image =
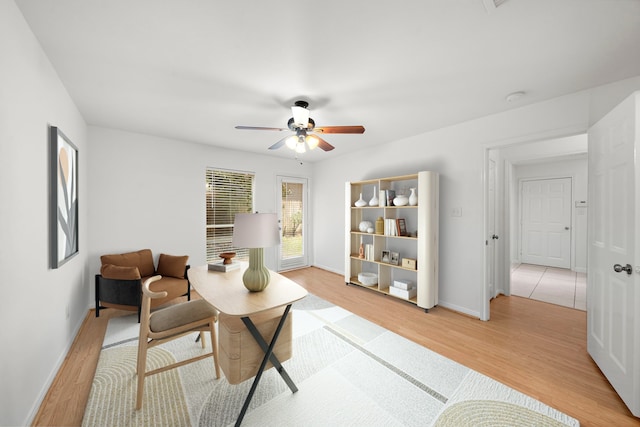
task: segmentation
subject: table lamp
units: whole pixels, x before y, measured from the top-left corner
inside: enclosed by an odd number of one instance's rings
[[[243,282],[245,287],[252,292],[259,292],[264,290],[268,285],[270,281],[270,275],[268,270],[264,264],[264,248],[280,245],[280,234],[277,216],[275,213],[244,213],[235,215],[232,245],[237,248],[249,248],[249,265],[243,276]]]

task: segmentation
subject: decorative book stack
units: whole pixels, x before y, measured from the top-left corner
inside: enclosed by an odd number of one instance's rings
[[[230,264],[225,264],[224,265],[222,261],[221,262],[211,263],[208,264],[208,269],[214,271],[226,272],[238,269],[240,268],[240,263],[236,262],[228,263]]]

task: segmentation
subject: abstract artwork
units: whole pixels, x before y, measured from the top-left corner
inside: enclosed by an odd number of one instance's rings
[[[78,253],[78,150],[59,128],[50,126],[50,206],[50,251],[52,268],[58,268]]]

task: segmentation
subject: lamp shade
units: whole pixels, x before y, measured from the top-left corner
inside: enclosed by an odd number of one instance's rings
[[[309,147],[310,150],[312,150],[316,148],[318,146],[319,142],[318,138],[316,136],[312,135],[308,135],[306,138],[306,142]]]
[[[308,109],[302,106],[294,105],[292,108],[292,112],[295,125],[305,128],[308,126],[310,113]]]
[[[233,246],[239,248],[262,248],[276,246],[280,244],[280,235],[277,215],[274,213],[243,213],[235,215],[233,235]]]

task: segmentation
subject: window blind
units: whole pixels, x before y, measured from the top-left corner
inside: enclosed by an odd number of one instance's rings
[[[248,259],[248,250],[244,248],[233,248],[232,242],[234,217],[236,213],[249,213],[253,211],[253,192],[254,174],[248,172],[213,169],[207,168],[206,173],[206,257],[208,263],[220,261],[219,253],[232,251],[236,253],[236,259]]]

